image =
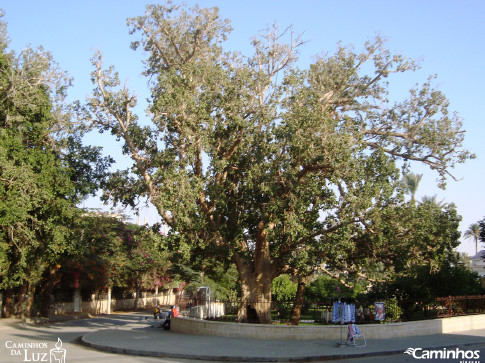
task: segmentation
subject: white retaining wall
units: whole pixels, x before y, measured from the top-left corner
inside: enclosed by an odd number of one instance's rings
[[[302,326],[259,324],[229,323],[211,321],[180,317],[172,320],[170,329],[175,332],[188,334],[246,338],[273,340],[340,340],[341,328],[343,339],[347,338],[347,326],[332,325],[316,326]],[[366,339],[381,339],[447,333],[456,333],[467,330],[480,329],[485,328],[485,314],[417,321],[385,324],[369,324],[359,325],[359,329],[365,334]]]
[[[133,309],[135,299],[111,299],[111,309],[108,311],[108,300],[106,299],[97,300],[93,298],[92,301],[84,301],[81,303],[80,312],[88,313],[93,315],[102,314],[106,314],[110,311],[123,310],[129,310]],[[176,295],[170,291],[166,294],[159,295],[158,297],[146,297],[145,293],[138,299],[137,308],[140,309],[148,309],[158,305],[175,305],[176,299]],[[75,312],[75,302],[69,303],[57,303],[51,306],[51,311],[53,315],[71,313]]]

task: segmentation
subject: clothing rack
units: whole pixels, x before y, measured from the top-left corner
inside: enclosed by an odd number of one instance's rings
[[[355,304],[354,299],[350,298],[337,298],[339,299],[334,299],[332,311],[332,322],[336,323],[340,323],[340,342],[335,345],[339,347],[347,346],[346,340],[344,343],[343,336],[343,327],[345,323],[355,323]]]

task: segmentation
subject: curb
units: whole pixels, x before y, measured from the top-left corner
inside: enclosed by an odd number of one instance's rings
[[[357,358],[367,356],[374,356],[377,354],[368,353],[348,355],[350,354],[319,356],[286,357],[250,357],[214,355],[204,355],[190,354],[174,353],[155,351],[149,351],[134,349],[121,348],[101,345],[87,341],[84,336],[81,339],[82,344],[91,348],[107,352],[124,354],[142,356],[148,356],[161,358],[186,359],[209,361],[247,362],[302,362],[321,361],[337,359],[352,358]],[[391,355],[395,353],[387,353]],[[399,353],[403,353],[400,350]]]
[[[22,318],[0,318],[0,326],[11,326],[19,324],[26,323],[26,320],[28,319]]]
[[[53,323],[67,321],[84,319],[91,318],[91,315],[87,313],[74,313],[76,314],[56,315],[50,316],[47,318],[32,318],[26,319],[25,323],[32,325],[37,325]]]
[[[292,357],[279,357],[257,356],[253,357],[243,356],[207,355],[203,355],[183,353],[174,353],[158,351],[150,351],[138,349],[112,347],[91,342],[83,336],[80,340],[83,345],[97,350],[114,353],[141,356],[148,356],[161,358],[184,359],[188,359],[206,361],[250,362],[302,362],[325,361],[358,358],[383,356],[400,354],[404,354],[403,349],[395,350],[383,351],[348,354],[340,354]],[[422,349],[435,349],[452,348],[467,347],[475,345],[483,345],[484,341],[475,342],[451,345],[437,346],[423,346]]]
[[[0,318],[0,326],[5,325],[15,325],[19,324],[38,325],[53,323],[65,321],[76,320],[90,318],[92,316],[87,313],[80,313],[76,314],[60,315],[55,315],[48,317],[43,317],[21,318]]]

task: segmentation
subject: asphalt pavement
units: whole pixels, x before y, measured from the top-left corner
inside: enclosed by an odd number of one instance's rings
[[[415,349],[421,348],[419,356],[427,349],[466,349],[485,344],[485,328],[466,331],[456,334],[438,334],[422,336],[413,336],[402,338],[376,339],[368,340],[365,347],[358,347],[351,345],[342,345],[340,341],[311,340],[307,341],[283,340],[262,340],[193,335],[175,333],[159,328],[160,321],[152,318],[145,319],[146,315],[140,314],[140,318],[132,323],[110,329],[104,329],[86,334],[82,337],[82,343],[90,347],[101,350],[111,352],[144,356],[179,359],[219,361],[250,362],[278,361],[282,362],[297,361],[318,361],[403,354],[410,348]],[[365,325],[361,330],[365,331]]]
[[[71,316],[71,322],[60,316],[62,321],[37,324],[8,319],[0,319],[0,361],[11,363],[30,361],[49,361],[48,352],[55,348],[58,337],[67,351],[66,362],[183,362],[200,360],[215,361],[250,362],[278,361],[282,362],[299,361],[323,361],[344,360],[348,362],[414,362],[416,358],[406,353],[415,350],[422,356],[427,349],[443,350],[448,351],[455,349],[470,352],[479,352],[480,359],[426,360],[426,362],[485,362],[485,327],[456,334],[442,334],[384,339],[368,339],[366,347],[358,347],[347,345],[340,345],[341,341],[327,341],[319,340],[305,341],[244,339],[180,334],[158,328],[161,320],[155,320],[148,313],[139,312],[135,313],[119,313],[89,318],[82,316]],[[361,330],[365,332],[365,326],[361,326]]]

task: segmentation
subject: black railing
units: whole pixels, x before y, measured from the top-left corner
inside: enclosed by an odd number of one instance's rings
[[[462,315],[466,315],[485,312],[485,295],[475,295],[473,296],[457,296],[441,297],[436,299],[436,303],[439,308],[438,317],[445,317]]]
[[[400,310],[400,316],[394,320],[407,321],[420,320],[444,317],[485,313],[485,295],[442,297],[432,299],[416,299],[398,300],[394,302]],[[250,306],[264,308],[264,305],[270,304],[272,319],[276,321],[286,322],[290,320],[293,306],[293,301],[273,301],[269,302],[261,301],[243,301],[237,299],[235,300],[219,301],[225,304],[225,316],[220,320],[236,320],[240,308]],[[305,321],[331,324],[332,316],[333,299],[330,298],[323,301],[313,301],[305,300],[301,312],[301,321]],[[374,301],[361,299],[355,300],[356,308],[356,319],[358,323],[374,323]],[[183,299],[178,302],[183,307],[188,307],[195,306],[202,302],[198,302],[195,300],[187,300]],[[378,301],[387,302],[386,307],[390,307],[389,302],[383,299]],[[390,312],[388,309],[388,316]]]

